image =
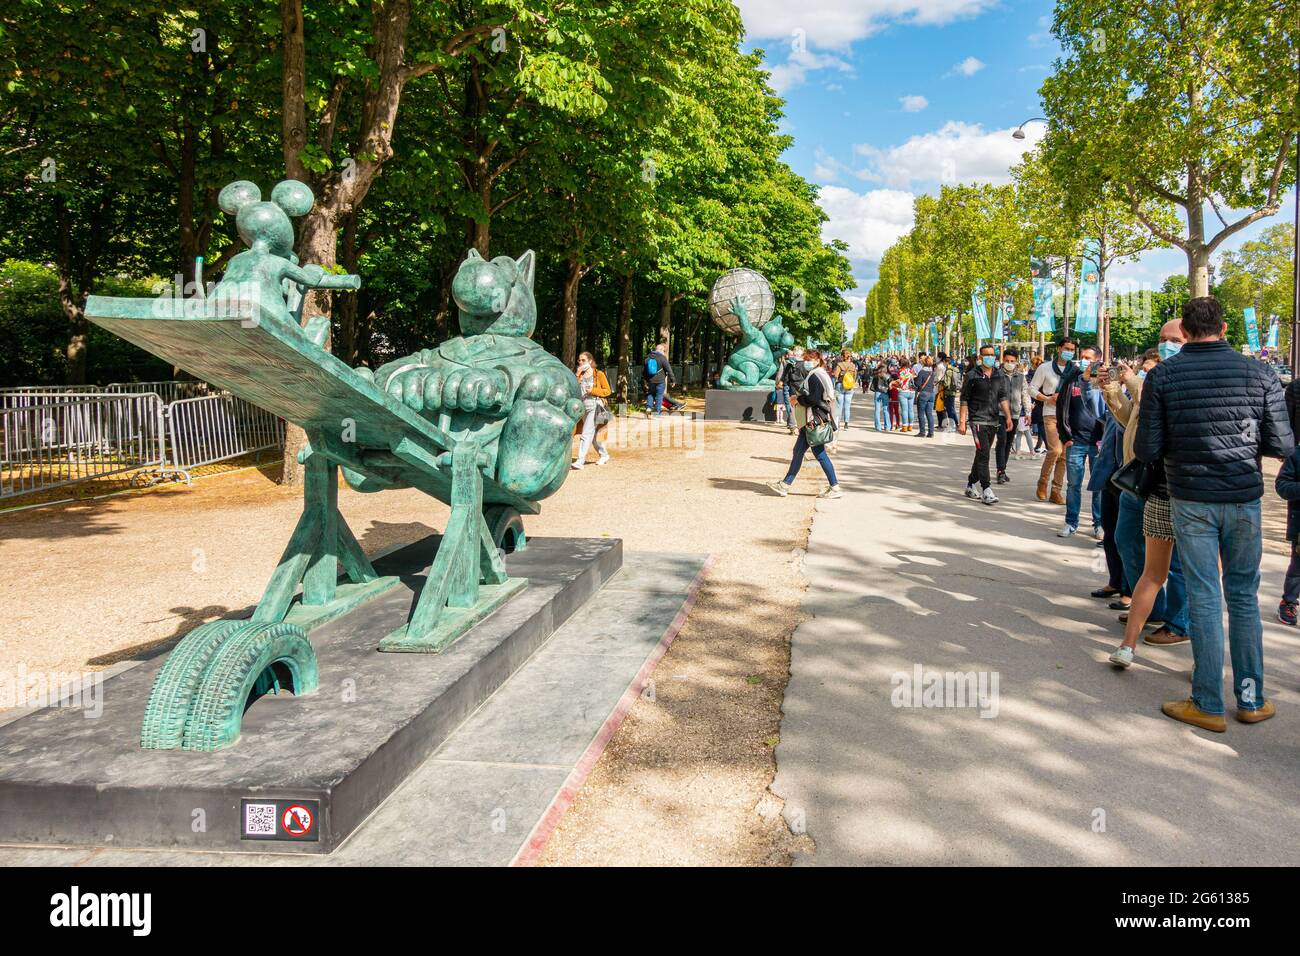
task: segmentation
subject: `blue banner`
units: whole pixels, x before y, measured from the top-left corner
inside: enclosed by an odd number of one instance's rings
[[[1255,307],[1245,307],[1243,313],[1248,345],[1252,352],[1259,353],[1261,349],[1260,335]]]
[[[1055,333],[1054,308],[1054,290],[1049,265],[1045,260],[1031,259],[1030,265],[1033,294],[1033,314],[1036,332]]]
[[[1073,331],[1080,332],[1096,332],[1098,328],[1100,302],[1099,298],[1100,288],[1100,241],[1095,239],[1085,239],[1078,288],[1078,294]]]
[[[972,295],[972,308],[975,324],[977,341],[982,341],[992,338],[987,307],[985,299],[983,280],[977,280],[975,291]]]
[[[937,320],[930,323],[930,336],[932,348],[936,351],[939,349],[941,344],[940,333]]]
[[[1267,346],[1270,350],[1276,350],[1279,346],[1279,339],[1280,323],[1278,317],[1274,316],[1270,321]]]

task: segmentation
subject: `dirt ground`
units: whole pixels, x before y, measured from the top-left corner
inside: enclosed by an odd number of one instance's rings
[[[613,462],[572,474],[563,489],[526,523],[531,536],[621,536],[628,551],[711,553],[716,558],[691,615],[653,676],[655,692],[638,700],[557,829],[541,861],[546,864],[785,864],[794,842],[767,787],[772,778],[782,696],[788,673],[790,636],[798,620],[803,581],[799,568],[821,472],[807,468],[789,499],[767,494],[763,483],[783,474],[791,443],[784,430],[757,424],[707,424],[670,415],[653,428],[641,415],[615,421],[610,439]],[[0,515],[0,561],[9,571],[0,582],[0,670],[84,671],[139,657],[200,623],[254,606],[299,514],[300,496],[253,469],[143,493]],[[443,526],[446,507],[412,491],[363,495],[344,489],[339,505],[368,554],[415,540]]]

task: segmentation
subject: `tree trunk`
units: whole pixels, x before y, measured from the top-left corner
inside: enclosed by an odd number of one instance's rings
[[[652,344],[667,343],[671,348],[671,335],[673,299],[672,291],[665,287],[662,295],[659,310],[658,335],[658,341]]]
[[[616,341],[617,369],[617,386],[618,402],[625,405],[628,401],[628,383],[630,363],[630,322],[633,300],[634,277],[629,273],[624,276],[620,300]]]
[[[75,276],[71,224],[63,198],[57,195],[54,201],[59,295],[61,308],[67,323],[65,383],[71,385],[86,384],[87,356],[87,322],[84,311],[88,282],[76,283]],[[91,224],[91,235],[99,231]],[[93,270],[86,268],[87,274]]]
[[[578,287],[584,272],[581,261],[570,257],[563,287],[562,326],[562,336],[561,359],[568,368],[576,367],[577,345],[577,309]]]
[[[357,362],[357,318],[360,298],[355,294],[340,296],[337,312],[339,329],[339,340],[336,344],[336,353],[348,366],[354,366]],[[356,248],[357,234],[357,214],[353,212],[345,217],[344,222],[340,260],[343,267],[348,273],[355,273],[359,254]]]

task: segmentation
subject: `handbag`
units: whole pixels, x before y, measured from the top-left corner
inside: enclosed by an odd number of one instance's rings
[[[804,428],[805,440],[810,447],[816,447],[824,445],[832,441],[834,437],[834,425],[832,421],[826,421],[819,424],[810,421]]]
[[[612,419],[612,412],[603,400],[598,400],[598,404],[594,418],[594,424],[598,427],[608,424]]]
[[[1113,486],[1122,492],[1127,492],[1145,501],[1163,482],[1162,468],[1159,464],[1149,465],[1136,457],[1117,469],[1111,476],[1110,481]]]

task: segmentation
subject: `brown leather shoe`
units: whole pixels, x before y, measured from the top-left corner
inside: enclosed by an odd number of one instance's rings
[[[1066,500],[1064,494],[1061,490],[1055,488],[1052,492],[1049,500],[1052,504],[1061,505],[1066,505]]]
[[[1170,701],[1164,703],[1161,708],[1163,713],[1172,718],[1212,732],[1222,733],[1226,731],[1226,719],[1221,715],[1210,715],[1199,710],[1190,698],[1184,700]]]
[[[1259,708],[1252,710],[1236,709],[1235,718],[1240,722],[1250,724],[1261,722],[1274,716],[1276,711],[1272,700],[1266,700]]]
[[[1150,645],[1165,646],[1173,645],[1190,642],[1190,637],[1185,635],[1181,636],[1173,633],[1167,628],[1163,626],[1143,636],[1143,642]]]
[[[1048,498],[1048,490],[1047,492],[1048,482],[1046,479],[1040,479],[1037,485],[1036,492],[1036,496],[1039,501],[1046,501]]]

